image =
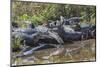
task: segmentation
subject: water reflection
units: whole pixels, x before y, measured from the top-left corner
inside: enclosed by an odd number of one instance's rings
[[[15,59],[15,61],[12,57],[12,63],[15,65],[20,65],[35,64],[41,64],[52,63],[56,63],[69,62],[84,61],[95,61],[95,39],[89,39],[91,40],[81,41],[83,42],[78,41],[73,44],[67,44],[67,43],[63,46],[65,47],[57,48],[51,48],[38,51],[37,51],[32,55],[24,57],[18,58]],[[70,49],[71,50],[76,48],[82,44],[82,43],[86,45],[80,49],[76,50],[77,51],[74,50],[68,53],[69,52],[65,50],[67,49]]]

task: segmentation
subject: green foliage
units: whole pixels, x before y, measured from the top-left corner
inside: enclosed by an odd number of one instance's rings
[[[13,1],[12,4],[12,20],[16,21],[20,21],[24,20],[22,21],[27,20],[25,21],[29,20],[35,22],[41,23],[47,20],[55,20],[59,19],[60,14],[61,15],[67,18],[73,17],[77,16],[82,18],[83,20],[80,22],[88,22],[95,23],[96,13],[96,8],[95,6],[87,5],[88,6],[84,5],[75,5],[69,4],[71,5],[67,4],[55,4],[41,3],[27,2]]]
[[[40,15],[38,16],[34,15],[33,17],[32,15],[32,19],[31,17],[32,21],[37,22],[42,22],[44,19],[44,17]]]
[[[29,16],[26,14],[24,14],[21,16],[20,17],[21,20],[25,20],[29,19]]]
[[[21,38],[14,38],[13,40],[13,37],[11,42],[12,42],[11,48],[12,47],[13,49],[20,48],[20,46]]]

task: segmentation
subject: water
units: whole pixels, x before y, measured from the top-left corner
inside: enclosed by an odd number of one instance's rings
[[[12,64],[19,65],[25,65],[29,64],[27,65],[32,64],[42,64],[55,63],[70,62],[85,61],[95,61],[95,39],[88,39],[90,40],[81,41],[77,41],[73,43],[67,44],[69,43],[65,43],[64,47],[67,49],[73,49],[78,47],[82,44],[86,44],[85,45],[83,48],[76,50],[72,51],[71,53],[70,51],[70,55],[63,51],[63,53],[56,55],[54,55],[50,56],[51,53],[59,49],[55,48],[53,48],[45,49],[37,51],[33,54],[32,55],[20,58],[16,58],[15,61],[13,57],[12,60]],[[44,57],[47,57],[47,59],[44,59]],[[60,51],[62,48],[59,48]]]

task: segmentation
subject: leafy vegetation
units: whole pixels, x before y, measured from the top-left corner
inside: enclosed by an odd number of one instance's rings
[[[96,8],[95,6],[87,5],[89,6],[85,5],[81,5],[65,4],[55,4],[51,3],[53,4],[45,3],[39,3],[29,2],[13,1],[12,4],[12,21],[15,21],[19,23],[23,20],[23,21],[27,21],[28,20],[34,22],[43,23],[48,21],[46,20],[55,20],[59,19],[60,14],[61,15],[67,18],[75,17],[78,16],[76,17],[80,17],[85,20],[82,20],[82,22],[88,22],[95,23],[96,12]]]
[[[20,43],[21,45],[20,41],[21,43],[21,38],[12,38],[12,40],[11,44],[12,42],[11,46],[13,51],[15,50],[19,51],[17,50],[21,47]]]

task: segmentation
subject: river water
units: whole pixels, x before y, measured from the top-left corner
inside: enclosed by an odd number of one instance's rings
[[[37,51],[35,51],[35,53],[31,55],[19,58],[13,58],[13,56],[17,53],[12,53],[12,57],[11,61],[12,65],[24,65],[37,64],[41,64],[56,63],[73,62],[88,61],[95,61],[96,59],[95,60],[96,55],[95,50],[95,39],[90,39],[88,40],[80,41],[76,41],[72,43],[66,43],[64,44],[64,48],[58,48],[60,49],[54,48],[50,48]],[[81,46],[84,45],[82,48],[78,49],[77,48]],[[66,50],[70,50],[68,51],[73,50],[70,52],[66,52]],[[77,49],[75,50],[72,49]]]

